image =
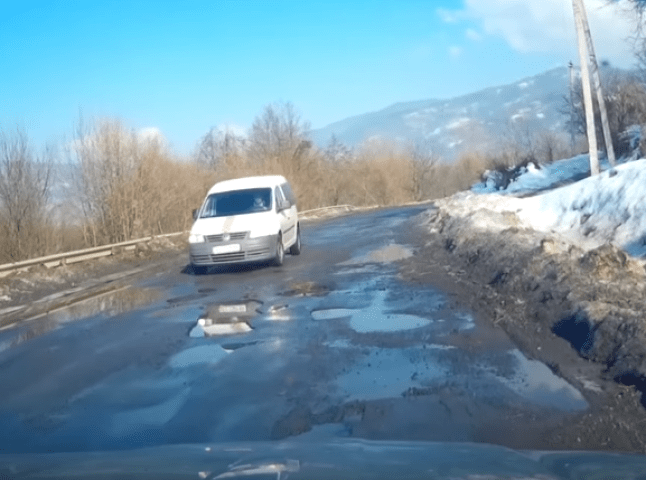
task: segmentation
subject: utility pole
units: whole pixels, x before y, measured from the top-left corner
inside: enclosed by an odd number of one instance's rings
[[[594,47],[588,23],[586,10],[583,4],[583,0],[578,0],[580,3],[580,14],[584,28],[586,39],[591,71],[598,101],[607,156],[612,167],[616,165],[615,153],[609,126],[607,111],[603,94],[599,70]]]
[[[575,152],[575,116],[574,93],[574,88],[575,76],[574,65],[570,60],[569,64],[570,82],[569,81],[570,109],[570,134],[571,152],[571,156],[574,156]]]
[[[599,103],[605,142],[609,161],[614,167],[615,161],[615,156],[609,129],[605,104],[602,92],[597,63],[584,5],[582,0],[572,0],[577,36],[578,48],[581,65],[581,77],[586,118],[586,126],[588,139],[590,160],[591,175],[597,175],[599,171],[599,162],[595,123],[589,69],[589,64],[592,65],[597,97]]]

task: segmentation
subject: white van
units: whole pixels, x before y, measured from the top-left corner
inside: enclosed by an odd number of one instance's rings
[[[210,189],[200,209],[194,212],[194,222],[189,235],[190,263],[196,273],[208,266],[248,262],[271,261],[278,266],[282,265],[286,250],[293,256],[301,253],[301,239],[296,200],[290,185],[283,176],[255,176],[219,182]]]

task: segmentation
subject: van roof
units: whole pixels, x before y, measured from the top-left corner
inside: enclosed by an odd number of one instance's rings
[[[268,175],[266,176],[254,176],[228,180],[216,183],[209,191],[208,194],[234,190],[269,187],[272,187],[288,182],[283,176],[277,175]]]

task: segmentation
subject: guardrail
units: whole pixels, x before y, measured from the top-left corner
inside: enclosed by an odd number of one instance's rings
[[[300,212],[299,213],[299,217],[305,219],[311,217],[317,217],[316,212],[328,212],[336,210],[342,210],[349,211],[357,209],[357,207],[350,205],[336,205],[332,206],[321,207]]]
[[[109,256],[125,251],[134,250],[137,244],[146,243],[158,238],[178,236],[188,232],[176,232],[174,233],[151,236],[123,242],[52,255],[11,263],[0,265],[0,277],[5,276],[14,271],[37,265],[42,265],[48,268]],[[334,205],[307,210],[299,213],[299,217],[304,219],[311,218],[317,218],[328,214],[332,214],[336,211],[340,210],[345,211],[353,211],[369,209],[378,207],[356,207],[352,205]]]
[[[49,268],[113,255],[125,251],[134,250],[137,244],[146,243],[155,239],[182,235],[187,232],[176,232],[174,233],[151,236],[133,240],[112,244],[47,256],[11,263],[0,265],[0,277],[5,276],[14,271],[37,265],[42,265]]]

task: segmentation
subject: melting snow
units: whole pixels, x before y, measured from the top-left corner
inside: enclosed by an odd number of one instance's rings
[[[450,130],[460,128],[464,126],[471,121],[471,119],[467,117],[462,117],[446,125],[446,129]]]
[[[602,162],[602,174],[589,178],[589,155],[580,155],[571,159],[563,160],[538,168],[532,164],[505,189],[487,197],[464,195],[462,199],[466,202],[461,208],[485,208],[499,212],[507,211],[515,213],[522,227],[532,228],[539,231],[554,232],[585,248],[592,248],[610,242],[636,256],[646,256],[646,159],[626,162],[611,170],[606,162]],[[473,186],[472,191],[478,193],[495,193],[491,185],[481,183]],[[545,193],[525,198],[515,198],[509,194],[530,194],[553,188]],[[554,188],[569,182],[566,186]]]

